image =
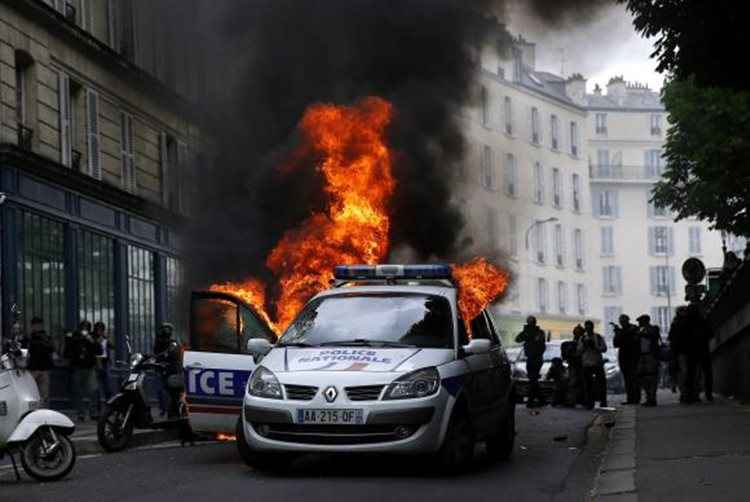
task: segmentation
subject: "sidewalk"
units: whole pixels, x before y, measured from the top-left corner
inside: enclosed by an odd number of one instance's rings
[[[610,435],[610,440],[596,484],[594,500],[605,502],[649,502],[706,501],[737,502],[750,500],[747,483],[750,470],[750,407],[717,397],[714,403],[703,403],[687,406],[679,404],[678,395],[663,391],[659,396],[659,406],[655,408],[631,407],[618,408],[616,425]]]

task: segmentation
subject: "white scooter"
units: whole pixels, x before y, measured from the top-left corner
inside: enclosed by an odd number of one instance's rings
[[[66,416],[53,410],[39,409],[40,399],[38,388],[31,374],[25,369],[27,361],[27,351],[21,349],[17,343],[11,342],[4,353],[0,357],[0,459],[7,453],[10,457],[17,479],[21,480],[14,456],[18,452],[25,472],[32,477],[40,481],[51,481],[61,479],[71,471],[75,463],[76,455],[73,443],[69,438],[75,428],[74,423]]]

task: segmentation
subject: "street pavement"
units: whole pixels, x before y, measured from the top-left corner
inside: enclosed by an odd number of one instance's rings
[[[174,442],[113,454],[81,455],[71,476],[57,483],[39,484],[25,477],[17,483],[7,465],[0,464],[0,501],[108,502],[113,501],[198,501],[267,500],[282,501],[353,500],[364,501],[409,500],[452,501],[461,500],[566,501],[581,502],[588,498],[604,444],[599,434],[586,434],[587,429],[601,411],[544,408],[534,415],[520,405],[517,410],[518,435],[513,459],[509,462],[488,464],[481,450],[468,473],[451,477],[433,475],[425,459],[405,457],[307,456],[299,460],[286,473],[272,475],[251,470],[240,461],[233,442],[181,447]]]

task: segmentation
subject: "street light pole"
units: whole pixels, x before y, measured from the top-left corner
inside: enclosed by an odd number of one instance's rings
[[[528,228],[525,233],[525,248],[528,252],[529,248],[529,236],[531,231],[537,226],[548,222],[552,222],[559,221],[559,218],[555,217],[551,217],[543,220],[536,219]]]

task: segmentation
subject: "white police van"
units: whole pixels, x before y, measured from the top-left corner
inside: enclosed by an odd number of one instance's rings
[[[336,286],[312,298],[275,345],[260,337],[248,342],[248,351],[259,358],[244,395],[242,417],[237,424],[238,449],[245,462],[259,468],[278,468],[288,464],[292,455],[308,452],[372,452],[437,455],[444,467],[458,468],[469,463],[476,442],[486,442],[489,458],[509,458],[513,448],[515,429],[513,385],[509,361],[497,335],[491,315],[485,311],[471,322],[472,336],[470,341],[457,308],[457,291],[448,265],[336,266]]]
[[[230,294],[215,292],[194,292],[191,299],[190,346],[183,356],[184,381],[191,428],[196,432],[224,433],[233,434],[239,417],[247,380],[255,367],[254,358],[244,353],[249,339],[261,338],[270,343],[275,342],[275,335],[248,304]]]

